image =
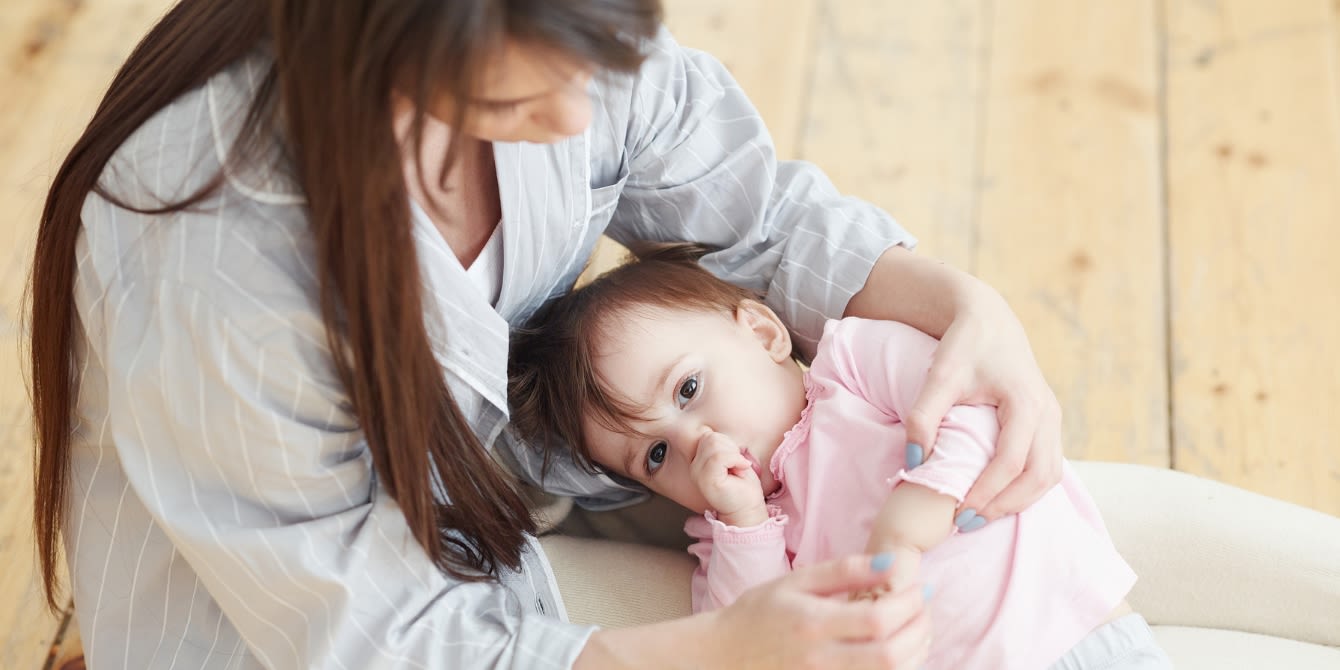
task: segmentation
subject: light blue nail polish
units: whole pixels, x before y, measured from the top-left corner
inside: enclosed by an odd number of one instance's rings
[[[877,555],[872,559],[871,566],[872,571],[877,572],[882,572],[889,569],[894,564],[894,554],[886,552]]]
[[[987,521],[984,517],[978,516],[974,516],[968,523],[961,527],[962,532],[971,532],[980,529],[986,525]]]
[[[905,450],[906,469],[912,470],[924,463],[924,450],[921,445],[913,443],[907,443]]]
[[[975,517],[977,516],[975,509],[970,508],[966,508],[959,513],[955,518],[954,525],[961,530]]]
[[[924,584],[922,589],[923,601],[929,601],[934,594],[934,587],[928,583]]]

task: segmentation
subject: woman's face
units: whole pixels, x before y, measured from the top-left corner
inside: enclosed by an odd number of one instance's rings
[[[551,50],[528,46],[509,40],[494,58],[489,60],[480,76],[476,93],[467,100],[459,101],[445,97],[435,102],[427,112],[445,122],[454,118],[459,104],[467,105],[467,123],[461,132],[478,139],[491,142],[507,142],[554,143],[583,132],[590,123],[592,111],[589,86],[593,72],[591,67],[554,54]]]

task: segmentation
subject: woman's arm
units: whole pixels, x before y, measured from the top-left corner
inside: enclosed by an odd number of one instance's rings
[[[1060,439],[1060,407],[1035,360],[1024,329],[999,293],[973,276],[897,247],[887,250],[876,263],[866,283],[847,306],[845,315],[904,322],[941,340],[921,392],[903,416],[909,435],[909,460],[925,459],[937,445],[940,422],[955,404],[995,405],[1001,431],[995,456],[964,499],[962,506],[989,520],[1016,513],[1032,504],[1060,480],[1063,457]]]
[[[920,589],[906,589],[875,602],[851,602],[831,596],[868,588],[887,580],[887,557],[857,556],[805,567],[747,592],[730,607],[678,620],[631,628],[600,630],[591,635],[573,667],[578,670],[659,669],[783,670],[793,668],[895,669],[921,667],[929,648],[929,623]]]
[[[1000,454],[968,497],[968,503],[988,518],[1022,510],[1060,480],[1060,408],[1034,359],[1022,326],[999,294],[971,276],[909,252],[916,239],[876,206],[841,194],[817,166],[799,161],[778,161],[763,120],[725,68],[708,54],[681,47],[665,32],[649,46],[649,59],[623,98],[610,89],[600,109],[625,140],[620,152],[627,164],[627,179],[607,233],[619,241],[639,239],[700,242],[722,249],[703,258],[702,266],[729,281],[758,291],[791,328],[798,350],[812,355],[824,322],[847,314],[902,321],[941,339],[944,344],[926,389],[908,420],[914,441],[928,452],[935,446],[936,427],[950,406],[963,402],[996,404],[1003,428]]]

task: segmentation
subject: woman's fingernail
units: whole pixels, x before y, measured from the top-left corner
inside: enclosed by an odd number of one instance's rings
[[[954,520],[954,525],[961,530],[977,516],[975,509],[970,508],[966,508],[957,515]]]
[[[924,450],[921,445],[913,443],[907,443],[905,451],[906,470],[914,469],[919,466],[924,462]]]
[[[928,583],[924,584],[922,590],[923,600],[926,601],[930,600],[934,593],[934,587]]]
[[[961,532],[971,532],[980,529],[986,525],[987,521],[984,517],[978,516],[974,516],[971,520],[961,527]]]
[[[872,559],[871,566],[872,571],[877,572],[882,572],[890,568],[894,561],[894,554],[886,552],[877,555]]]

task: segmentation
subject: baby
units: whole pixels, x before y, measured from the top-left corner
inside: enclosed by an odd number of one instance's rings
[[[639,260],[612,271],[551,305],[514,339],[509,372],[513,421],[524,436],[557,435],[577,461],[633,480],[697,513],[684,528],[697,541],[689,550],[700,562],[691,584],[695,612],[723,607],[750,588],[800,566],[860,552],[893,554],[892,586],[900,589],[921,579],[935,588],[928,605],[934,635],[928,669],[1171,668],[1146,623],[1123,600],[1137,578],[1115,550],[1092,500],[1067,464],[1061,483],[1023,513],[987,524],[971,510],[955,509],[992,455],[999,427],[993,406],[955,406],[943,420],[937,442],[924,463],[909,462],[901,416],[918,394],[938,341],[899,323],[851,318],[828,322],[808,372],[794,358],[791,336],[776,314],[746,291],[718,279],[696,264],[704,249],[681,244],[641,248]]]

